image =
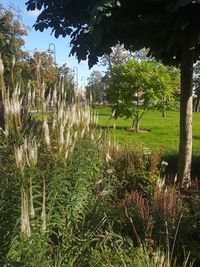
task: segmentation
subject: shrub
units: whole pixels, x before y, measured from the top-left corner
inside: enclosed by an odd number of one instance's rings
[[[161,156],[160,152],[156,152],[152,153],[149,148],[143,148],[136,146],[131,147],[124,147],[117,150],[114,148],[109,149],[109,153],[112,160],[108,162],[109,167],[114,169],[115,178],[118,182],[118,194],[122,197],[125,191],[139,191],[145,194],[151,194],[156,182],[160,175]]]

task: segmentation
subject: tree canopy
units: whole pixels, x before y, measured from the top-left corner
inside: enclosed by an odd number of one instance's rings
[[[87,80],[88,83],[86,87],[86,95],[87,99],[88,99],[94,103],[97,102],[101,102],[103,97],[102,93],[103,93],[101,86],[101,81],[103,77],[103,76],[102,72],[94,70],[94,72],[93,70]]]
[[[107,90],[107,99],[112,106],[116,118],[118,117],[131,117],[133,120],[134,131],[139,132],[139,122],[145,113],[146,114],[149,110],[156,109],[163,110],[174,103],[173,91],[179,84],[179,80],[178,78],[179,74],[178,69],[166,67],[160,63],[154,62],[148,62],[145,60],[138,62],[130,59],[126,64],[120,65],[116,65],[112,67],[112,75],[109,83],[110,85]]]
[[[109,49],[119,41],[125,45],[125,48],[134,51],[146,47],[150,48],[149,54],[170,64],[176,64],[180,62],[181,54],[181,48],[186,45],[189,47],[195,47],[195,58],[198,57],[200,46],[199,33],[200,15],[199,17],[200,7],[200,0],[194,0],[119,0],[102,0],[98,1],[94,0],[80,0],[74,1],[70,0],[66,1],[62,0],[28,0],[26,9],[31,10],[39,9],[42,13],[38,16],[34,29],[42,31],[50,27],[56,37],[70,35],[72,48],[71,53],[76,55],[79,60],[84,60],[88,57],[90,66],[96,63],[99,57],[106,53],[108,54],[112,51]]]
[[[13,87],[14,82],[15,82],[19,75],[19,72],[15,74],[15,78],[13,75],[13,69],[15,65],[15,68],[17,64],[20,59],[21,59],[22,55],[22,46],[24,45],[24,41],[23,37],[27,34],[27,31],[18,17],[14,16],[11,10],[7,10],[3,8],[4,7],[0,5],[0,51],[4,66],[4,80],[6,84],[6,86]]]
[[[108,71],[107,72],[111,71],[113,65],[118,65],[125,64],[130,58],[131,60],[131,52],[125,49],[123,44],[118,43],[117,45],[111,48],[112,50],[113,51],[109,54],[104,54],[101,60],[101,64],[108,67]]]

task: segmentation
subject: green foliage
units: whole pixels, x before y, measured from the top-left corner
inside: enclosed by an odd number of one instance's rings
[[[47,86],[53,88],[55,84],[60,82],[60,76],[62,76],[64,81],[64,86],[68,88],[68,93],[67,97],[70,101],[74,96],[74,90],[73,77],[68,67],[66,66],[57,67],[56,63],[53,59],[51,54],[44,52],[33,51],[33,56],[28,52],[23,51],[22,46],[24,45],[24,41],[23,37],[27,34],[27,29],[22,23],[19,18],[21,16],[15,16],[12,11],[12,9],[7,10],[0,4],[0,45],[1,57],[3,61],[4,67],[4,81],[6,88],[10,88],[11,92],[13,91],[17,84],[18,84],[23,92],[27,90],[28,84],[32,87],[34,86],[41,87],[42,82],[45,82]],[[0,87],[2,87],[2,81],[0,81]]]
[[[74,76],[72,72],[68,66],[66,65],[68,64],[63,64],[62,66],[58,68],[59,75],[62,81],[63,81],[63,85],[65,89],[66,93],[66,100],[70,103],[72,103],[75,96],[74,91],[75,91]]]
[[[91,101],[91,104],[94,103],[102,101],[102,95],[101,80],[103,77],[102,73],[100,71],[96,71],[94,70],[90,75],[87,80],[88,80],[88,83],[86,87],[86,98]]]
[[[4,63],[4,79],[7,86],[12,88],[15,84],[17,82],[19,82],[20,76],[20,71],[18,62],[21,58],[22,51],[22,47],[24,43],[23,37],[27,34],[27,31],[25,27],[19,19],[15,17],[11,10],[7,10],[2,7],[2,5],[0,5],[0,46],[1,56]],[[14,74],[15,71],[15,76]]]
[[[178,72],[175,68],[165,67],[160,63],[152,62],[148,62],[144,60],[140,62],[130,60],[129,62],[123,65],[117,65],[112,68],[112,75],[110,81],[110,85],[107,91],[107,98],[109,102],[110,102],[115,113],[115,118],[124,116],[127,118],[133,118],[133,125],[138,132],[139,130],[139,122],[145,113],[149,110],[156,108],[163,111],[167,108],[171,106],[175,103],[175,99],[173,93],[174,89],[178,86]]]
[[[88,55],[90,67],[98,61],[98,57],[111,52],[110,47],[116,45],[119,41],[125,45],[125,48],[134,51],[146,47],[150,48],[149,54],[153,55],[154,57],[169,63],[177,64],[180,60],[181,49],[186,45],[195,48],[195,57],[198,58],[199,48],[199,30],[196,26],[199,22],[199,2],[190,0],[186,1],[178,1],[168,0],[162,1],[158,0],[152,1],[146,0],[131,1],[133,0],[124,1],[104,0],[84,2],[80,0],[75,3],[72,1],[63,2],[55,6],[56,1],[42,0],[29,0],[27,4],[27,10],[33,10],[38,9],[42,11],[38,17],[35,26],[36,30],[42,31],[50,26],[56,37],[69,35],[72,39],[71,43],[73,46],[71,53],[76,54],[79,60],[85,60]]]
[[[179,93],[180,83],[180,70],[171,66],[165,66],[161,63],[157,63],[157,67],[155,69],[155,78],[156,98],[157,98],[156,103],[157,109],[162,112],[163,117],[167,116],[166,115],[166,110],[174,109],[177,103],[176,94]]]
[[[200,248],[200,229],[199,231],[200,223],[200,200],[199,196],[195,195],[188,197],[186,195],[183,210],[183,216],[181,220],[180,225],[179,234],[177,238],[177,245],[175,249],[175,253],[180,252],[180,247],[182,246],[186,249],[184,250],[190,249],[191,253],[191,258],[195,258],[195,263],[197,267],[200,262],[199,250]]]
[[[34,82],[35,82],[38,87],[38,83],[40,83],[40,87],[42,82],[42,81],[46,83],[47,87],[55,85],[55,83],[58,78],[58,70],[53,60],[52,56],[45,52],[42,52],[34,51],[33,55],[24,52],[23,58],[22,58],[20,63],[21,75],[23,83],[25,83],[24,86],[26,89],[28,82],[30,82],[31,80],[33,86]]]
[[[176,234],[177,222],[182,211],[180,192],[175,188],[163,184],[160,176],[163,169],[160,165],[160,154],[152,153],[147,149],[135,147],[131,148],[119,149],[110,142],[104,144],[106,136],[102,135],[96,140],[95,129],[89,125],[97,121],[96,115],[93,117],[88,107],[73,105],[71,109],[67,109],[64,101],[57,102],[59,113],[54,108],[54,115],[48,117],[48,108],[41,117],[45,117],[42,129],[41,121],[32,123],[34,118],[28,120],[29,125],[9,129],[7,134],[1,129],[0,136],[0,168],[1,172],[0,189],[0,264],[4,267],[22,266],[26,267],[45,266],[68,267],[107,266],[152,266],[189,265],[188,259],[185,260],[182,250],[182,242],[180,236]],[[197,213],[192,222],[192,235],[198,234],[199,218]],[[189,244],[192,238],[187,230],[184,245],[186,249],[186,256],[190,248]],[[18,119],[21,125],[21,112],[16,117],[9,113],[9,119],[13,120]],[[184,222],[188,222],[187,214],[191,217],[192,212],[189,207],[189,212],[185,212]],[[33,162],[34,151],[33,146],[35,140],[37,160]],[[195,248],[192,246],[192,257],[198,258]],[[174,235],[178,241],[176,251],[173,239]],[[34,208],[34,214],[31,213],[31,195]],[[58,116],[57,125],[53,125],[53,120]],[[193,208],[198,211],[198,200]],[[23,154],[16,153],[20,148]],[[169,235],[166,230],[166,222],[169,230]],[[26,229],[28,220],[30,229]],[[166,240],[170,239],[166,246]],[[63,97],[60,93],[59,99]],[[172,255],[170,248],[172,244]],[[18,94],[15,90],[16,98]]]
[[[30,267],[35,266],[78,266],[82,267],[91,266],[141,266],[162,266],[160,262],[165,262],[165,266],[179,266],[179,260],[183,265],[184,259],[181,246],[183,242],[187,252],[190,248],[187,238],[191,238],[192,231],[184,231],[191,212],[186,210],[186,216],[181,221],[177,244],[173,259],[178,255],[180,258],[172,264],[169,260],[168,254],[157,248],[160,244],[164,249],[166,245],[166,220],[168,225],[171,246],[178,221],[173,219],[178,217],[179,213],[165,213],[169,210],[167,205],[162,205],[160,198],[156,198],[153,194],[160,170],[159,165],[160,159],[159,154],[149,154],[148,149],[127,148],[120,151],[109,151],[112,160],[106,163],[103,158],[104,150],[99,150],[91,140],[85,139],[78,142],[73,152],[66,162],[55,157],[44,147],[42,141],[38,151],[40,156],[36,169],[32,172],[33,180],[33,189],[35,217],[31,219],[31,237],[21,236],[19,227],[20,205],[20,188],[18,172],[12,170],[14,158],[9,147],[1,148],[1,166],[4,166],[2,172],[0,201],[1,205],[0,216],[1,226],[0,230],[1,242],[0,248],[1,254],[1,265],[5,267],[18,266]],[[41,228],[42,192],[44,177],[46,186],[46,219],[47,227],[45,233]],[[191,227],[196,235],[198,227],[198,215],[193,218]],[[30,171],[28,167],[24,171],[25,182],[29,181]],[[198,258],[194,246],[191,256]],[[193,207],[197,212],[198,206],[198,200]],[[181,237],[183,233],[186,235],[184,241]],[[146,246],[142,247],[140,242],[145,242]]]
[[[31,238],[25,238],[20,235],[20,227],[19,223],[20,211],[20,187],[18,173],[11,171],[8,162],[9,158],[12,165],[13,157],[7,150],[5,152],[7,156],[4,165],[4,170],[1,182],[1,192],[0,199],[1,207],[0,216],[1,226],[0,230],[1,242],[1,266],[45,266],[54,262],[56,257],[59,253],[67,254],[72,260],[80,248],[74,244],[78,241],[76,236],[81,235],[81,226],[84,222],[85,215],[96,198],[92,191],[95,189],[95,184],[100,174],[101,158],[101,154],[89,140],[79,142],[76,147],[74,153],[67,162],[56,162],[42,146],[40,149],[40,158],[38,166],[33,173],[33,190],[34,198],[35,218],[31,220],[32,232]],[[46,202],[47,230],[44,234],[41,229],[41,220],[40,216],[42,209],[41,205],[43,184],[42,177],[44,177],[46,185]],[[25,170],[25,183],[28,182],[29,170]]]
[[[152,193],[152,190],[155,186],[156,182],[160,175],[160,170],[159,172],[160,167],[161,157],[160,153],[156,152],[152,153],[149,148],[143,148],[135,146],[133,147],[126,147],[126,146],[116,151],[111,151],[110,155],[112,159],[109,164],[109,168],[113,169],[113,179],[117,180],[116,184],[116,188],[118,188],[117,192],[119,196],[123,195],[127,191],[129,192],[133,190],[142,192],[147,195]]]
[[[195,96],[196,96],[194,100],[195,100],[194,103],[194,111],[198,112],[199,111],[200,103],[200,64],[198,61],[194,68],[194,76],[193,80],[194,92]]]

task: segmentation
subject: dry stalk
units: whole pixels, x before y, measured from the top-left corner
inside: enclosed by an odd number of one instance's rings
[[[175,187],[176,186],[162,188],[158,186],[156,186],[154,191],[153,198],[153,203],[156,209],[157,209],[164,214],[165,217],[170,219],[173,222],[175,222],[177,218],[181,217],[180,216],[181,211],[182,207],[182,199],[180,193]]]

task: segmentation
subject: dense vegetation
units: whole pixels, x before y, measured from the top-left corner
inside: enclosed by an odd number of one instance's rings
[[[192,98],[193,90],[192,86],[193,70],[193,64],[199,59],[200,51],[200,30],[197,26],[200,21],[199,14],[200,4],[199,0],[173,1],[175,0],[134,0],[136,1],[128,0],[103,0],[95,1],[91,0],[86,2],[80,0],[75,3],[71,0],[58,2],[54,0],[29,0],[26,4],[28,10],[34,10],[38,9],[40,13],[37,18],[34,26],[36,30],[44,31],[46,29],[51,28],[57,39],[60,36],[66,37],[67,35],[71,37],[71,54],[77,56],[78,60],[84,60],[88,59],[88,65],[91,67],[98,62],[98,58],[111,52],[111,47],[120,42],[128,49],[132,51],[148,48],[148,55],[152,56],[157,60],[161,60],[164,64],[178,66],[180,67],[181,78],[180,111],[180,136],[177,175],[179,183],[186,188],[191,184],[192,138]]]
[[[177,111],[167,111],[167,117],[163,118],[157,111],[151,112],[141,123],[141,129],[145,128],[147,132],[136,133],[123,130],[131,125],[125,120],[113,121],[110,108],[102,108],[93,111],[90,106],[82,103],[74,90],[73,80],[67,66],[58,68],[52,58],[45,53],[35,52],[33,56],[25,55],[19,61],[20,65],[9,55],[9,64],[4,68],[3,62],[0,62],[0,103],[1,107],[0,152],[0,265],[4,267],[86,267],[90,266],[105,267],[120,266],[129,267],[157,267],[200,266],[200,206],[199,183],[198,179],[193,179],[189,189],[180,188],[176,183],[176,176],[166,176],[167,163],[162,154],[177,149],[178,129]],[[197,112],[194,127],[194,138],[196,135],[196,155],[198,155],[198,116]],[[2,12],[1,17],[8,16],[10,24],[14,23],[12,15]],[[16,53],[22,48],[20,42]],[[7,56],[3,50],[3,60]],[[174,142],[170,135],[175,135]],[[159,150],[162,142],[163,151]],[[164,135],[171,132],[169,137]]]
[[[71,266],[166,266],[198,266],[200,261],[199,256],[199,207],[198,184],[194,181],[188,195],[176,187],[173,180],[165,180],[165,170],[168,163],[162,160],[160,151],[152,151],[146,146],[137,145],[119,146],[115,138],[108,138],[107,129],[101,130],[97,124],[99,119],[96,111],[92,113],[89,107],[77,103],[69,104],[65,99],[65,91],[56,89],[56,93],[50,91],[46,96],[39,101],[34,96],[33,90],[29,101],[21,101],[21,92],[17,86],[11,95],[6,95],[4,101],[5,111],[5,130],[1,130],[0,141],[0,165],[1,169],[0,194],[0,235],[1,239],[0,250],[1,265],[5,267],[16,266],[25,266],[29,267],[40,266],[58,267]],[[33,106],[39,115],[30,116]],[[22,103],[28,113],[21,114]],[[12,106],[20,107],[14,112]]]

